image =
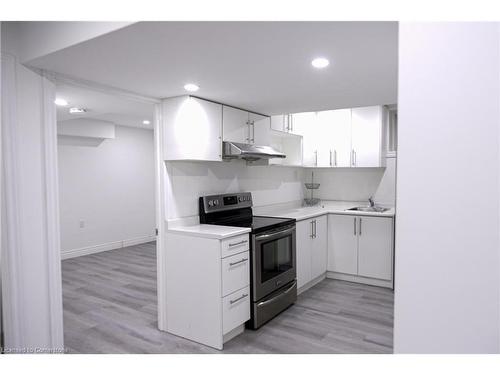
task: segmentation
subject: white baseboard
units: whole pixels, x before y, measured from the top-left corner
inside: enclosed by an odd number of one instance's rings
[[[118,241],[111,242],[103,244],[97,245],[74,249],[68,250],[63,250],[61,253],[61,259],[67,259],[87,255],[107,251],[121,248],[154,241],[156,240],[156,236],[152,235],[153,236],[147,236],[129,239]]]
[[[336,272],[327,271],[326,277],[328,278],[358,283],[376,286],[388,288],[393,289],[393,284],[392,280],[390,281],[383,280],[353,275],[344,274]]]

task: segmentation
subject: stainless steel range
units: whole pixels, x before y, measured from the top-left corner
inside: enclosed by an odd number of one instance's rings
[[[295,219],[280,218],[261,216],[253,216],[251,192],[214,195],[199,198],[199,207],[200,223],[251,228],[251,273],[251,318],[246,327],[254,329],[258,328],[295,302],[297,298],[296,267],[296,238]]]

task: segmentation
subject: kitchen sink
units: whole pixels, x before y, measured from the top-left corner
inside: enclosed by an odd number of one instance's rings
[[[390,209],[377,206],[357,206],[359,207],[355,207],[348,209],[345,210],[347,211],[351,211],[370,212],[374,212],[381,213],[386,211]]]

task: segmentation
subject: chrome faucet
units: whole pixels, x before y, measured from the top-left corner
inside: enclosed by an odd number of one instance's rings
[[[370,207],[374,207],[375,205],[373,198],[374,197],[369,197],[368,199]]]

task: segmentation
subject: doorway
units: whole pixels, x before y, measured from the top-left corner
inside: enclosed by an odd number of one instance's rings
[[[155,145],[153,125],[154,104],[133,100],[117,95],[66,84],[56,84],[58,140],[59,204],[60,219],[64,329],[65,350],[70,353],[120,353],[124,346],[113,345],[122,340],[128,342],[129,351],[139,352],[144,343],[134,342],[126,334],[131,331],[139,333],[150,327],[157,329],[155,182]]]

